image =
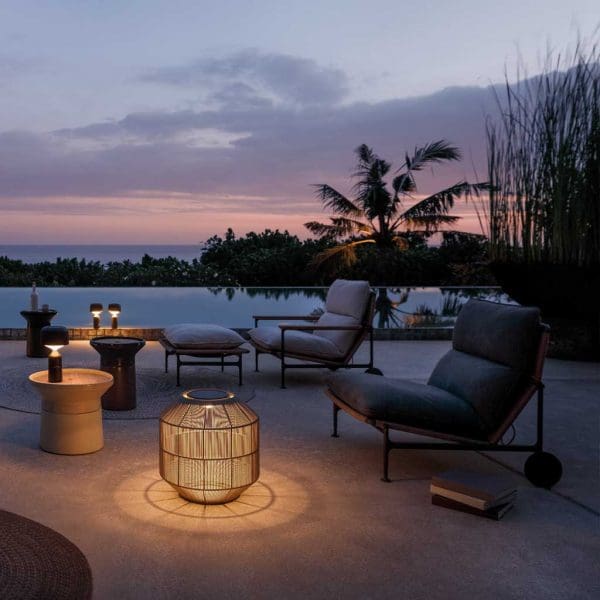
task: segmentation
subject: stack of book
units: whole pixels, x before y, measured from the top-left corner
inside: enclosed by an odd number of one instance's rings
[[[437,475],[432,478],[430,489],[432,496],[432,504],[496,520],[499,520],[513,507],[517,492],[515,487],[505,477],[455,470],[451,470]]]

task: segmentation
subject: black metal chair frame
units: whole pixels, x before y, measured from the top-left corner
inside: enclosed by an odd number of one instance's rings
[[[544,386],[543,382],[537,382],[537,414],[536,441],[532,444],[508,444],[481,442],[465,439],[461,441],[447,442],[404,442],[390,440],[389,430],[396,430],[436,438],[461,440],[453,436],[438,434],[429,431],[416,429],[399,425],[395,423],[367,418],[348,406],[330,391],[325,392],[333,401],[333,426],[332,437],[338,437],[338,414],[342,409],[353,417],[374,427],[383,434],[383,464],[382,481],[390,483],[389,472],[389,454],[393,449],[442,450],[455,450],[462,451],[466,450],[504,452],[543,452],[543,421],[544,399]]]
[[[281,388],[285,390],[285,370],[290,369],[304,369],[327,368],[331,370],[336,370],[340,368],[359,368],[366,369],[370,372],[381,374],[380,370],[374,369],[374,344],[372,323],[374,312],[375,294],[371,292],[363,324],[352,326],[293,325],[285,323],[278,323],[281,331],[281,350],[263,350],[251,339],[251,343],[255,350],[255,371],[259,372],[258,363],[259,354],[270,354],[280,359],[281,379]],[[369,348],[369,358],[368,363],[356,363],[350,362],[364,339],[364,335],[357,335],[357,339],[345,356],[339,360],[318,359],[314,357],[285,351],[285,331],[302,331],[306,332],[321,331],[354,331],[368,334]],[[254,316],[255,329],[260,321],[309,321],[316,322],[320,317],[315,315],[297,316]],[[285,362],[285,357],[308,361],[309,363],[294,364]]]
[[[250,351],[244,348],[203,350],[186,349],[174,347],[165,337],[158,340],[165,349],[165,373],[168,373],[169,357],[175,354],[176,358],[176,386],[180,387],[180,370],[182,366],[220,366],[223,373],[225,366],[233,366],[238,368],[238,382],[240,386],[243,384],[242,356]],[[221,360],[182,360],[181,356],[216,358]],[[224,360],[229,356],[236,356],[238,360],[230,361]]]

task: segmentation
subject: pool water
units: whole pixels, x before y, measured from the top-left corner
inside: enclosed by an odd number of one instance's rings
[[[160,287],[114,288],[53,288],[38,288],[40,308],[44,303],[59,312],[52,323],[73,327],[91,326],[90,303],[99,302],[105,306],[101,319],[101,327],[110,327],[110,316],[106,310],[109,303],[120,303],[123,309],[118,322],[121,327],[163,327],[182,322],[211,323],[233,328],[245,328],[254,326],[252,315],[305,315],[324,309],[327,288],[212,288],[200,287],[164,288]],[[380,328],[451,327],[462,304],[472,297],[504,302],[511,301],[497,288],[484,288],[386,287],[377,289],[377,309],[374,326]],[[30,288],[0,288],[0,328],[25,327],[25,322],[19,313],[29,307]]]

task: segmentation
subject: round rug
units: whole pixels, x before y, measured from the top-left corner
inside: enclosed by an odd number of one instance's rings
[[[216,369],[195,367],[181,370],[181,387],[176,387],[175,372],[164,373],[161,368],[137,368],[137,407],[129,411],[103,411],[103,418],[111,420],[157,419],[163,410],[180,399],[183,392],[195,387],[209,387],[226,389],[233,392],[240,401],[248,403],[254,396],[254,389],[246,385],[238,386],[237,377]],[[33,371],[29,365],[23,368],[4,369],[0,378],[0,407],[27,413],[40,414],[40,399],[27,377]],[[88,368],[97,368],[97,362],[79,365]]]
[[[41,524],[13,513],[0,510],[0,597],[14,600],[37,599],[70,600],[89,599],[92,595],[92,574],[87,559],[75,545],[59,533]]]

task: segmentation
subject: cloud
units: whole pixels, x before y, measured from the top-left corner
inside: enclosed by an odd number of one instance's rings
[[[371,103],[311,103],[283,102],[263,97],[256,86],[246,81],[221,81],[227,74],[255,73],[261,70],[247,58],[208,61],[203,70],[221,82],[210,91],[212,106],[194,110],[137,112],[118,119],[44,133],[21,131],[0,131],[0,210],[20,204],[23,209],[39,209],[45,198],[78,198],[99,214],[115,204],[98,202],[98,197],[116,198],[124,204],[143,194],[164,198],[173,213],[179,203],[202,210],[249,211],[259,214],[320,211],[320,204],[314,197],[311,184],[327,182],[345,192],[351,191],[349,176],[354,165],[353,149],[363,142],[372,146],[382,156],[399,166],[406,150],[443,137],[463,149],[465,161],[421,173],[417,181],[421,193],[433,192],[464,178],[474,180],[473,168],[485,177],[485,114],[494,108],[491,89],[476,87],[453,87],[421,98],[397,99]],[[301,65],[298,70],[318,75],[328,71],[309,61],[287,57],[288,63]],[[175,84],[189,79],[171,74]],[[267,70],[272,76],[277,70],[271,66]],[[254,52],[253,57],[271,57]],[[280,82],[279,89],[290,89]],[[74,205],[70,199],[64,209]]]
[[[203,90],[211,90],[216,88],[216,92],[209,94],[209,99],[220,101],[226,100],[231,106],[231,101],[258,104],[274,101],[303,106],[336,104],[343,100],[348,92],[348,78],[344,71],[334,68],[321,66],[313,60],[284,54],[264,53],[254,49],[247,49],[223,58],[203,58],[187,65],[163,67],[151,70],[142,75],[141,80],[147,82],[196,88]]]

